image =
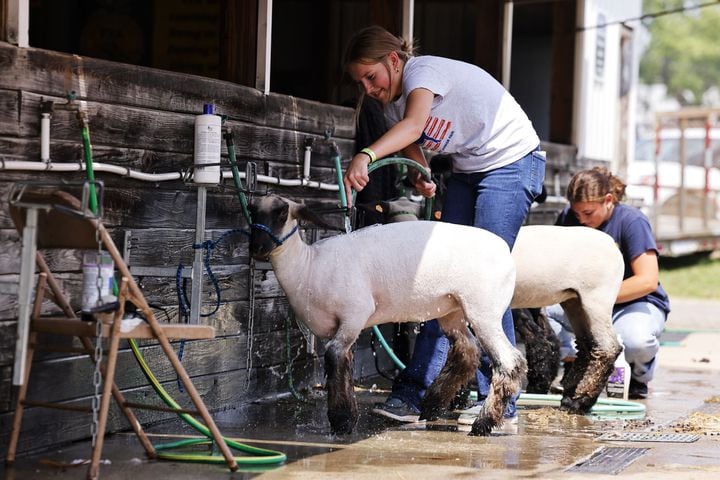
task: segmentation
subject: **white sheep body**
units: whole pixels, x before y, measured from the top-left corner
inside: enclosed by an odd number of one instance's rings
[[[516,285],[511,307],[516,308],[542,307],[558,303],[562,305],[573,327],[576,337],[578,357],[563,380],[563,390],[562,407],[574,413],[585,413],[591,409],[605,385],[612,371],[614,362],[621,349],[612,327],[612,312],[624,274],[624,261],[621,253],[613,238],[602,231],[586,227],[570,227],[539,225],[521,227],[511,254],[516,264]]]
[[[512,252],[512,256],[516,264],[516,287],[511,304],[512,308],[540,307],[563,302],[580,294],[584,297],[589,295],[602,301],[610,309],[616,298],[623,275],[624,263],[619,249],[612,238],[604,232],[586,227],[566,227],[542,225],[521,227]]]
[[[575,332],[579,358],[572,364],[569,374],[564,377],[562,406],[572,412],[585,413],[591,409],[603,388],[612,370],[614,361],[621,349],[612,327],[612,313],[624,274],[624,260],[614,240],[604,232],[588,227],[572,227],[541,225],[521,227],[512,250],[512,257],[516,264],[516,285],[511,304],[511,308],[538,308],[558,303],[562,304]],[[383,202],[379,205],[389,221],[399,221],[406,223],[420,216],[421,204],[402,199],[398,201]]]
[[[515,284],[515,267],[507,244],[495,234],[476,228],[435,222],[407,222],[370,228],[307,245],[295,231],[299,217],[323,225],[307,207],[277,196],[266,196],[253,203],[251,210],[254,221],[249,249],[254,258],[269,258],[277,278],[298,318],[319,336],[332,339],[326,344],[325,369],[328,379],[328,416],[334,432],[349,433],[354,428],[358,415],[352,385],[352,347],[363,328],[387,322],[420,322],[436,318],[452,342],[445,367],[427,391],[421,407],[421,418],[434,419],[447,405],[460,387],[471,379],[479,363],[479,350],[467,327],[470,323],[483,350],[491,358],[493,373],[490,392],[470,433],[485,435],[502,422],[502,414],[511,396],[519,391],[526,366],[521,353],[510,344],[502,329],[502,316],[509,306]]]
[[[362,328],[389,322],[420,322],[444,316],[460,308],[459,300],[468,297],[485,299],[480,308],[495,313],[504,311],[511,295],[514,276],[507,245],[498,237],[483,230],[435,222],[404,222],[383,226],[369,227],[346,235],[331,237],[311,245],[304,244],[297,235],[292,237],[274,251],[270,258],[279,283],[285,292],[297,316],[318,336],[329,339],[336,333],[338,318],[350,317],[352,312],[371,312]],[[302,281],[297,280],[300,271]]]

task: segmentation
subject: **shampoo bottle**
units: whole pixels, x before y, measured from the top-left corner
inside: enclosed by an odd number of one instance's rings
[[[214,105],[205,103],[202,115],[198,115],[195,120],[194,139],[194,163],[195,167],[193,179],[193,183],[205,185],[216,185],[220,183],[220,177],[221,173],[220,168],[222,133],[221,117],[214,114]]]
[[[618,334],[617,338],[623,348],[623,349],[614,364],[613,372],[609,377],[606,389],[608,397],[619,398],[626,400],[628,399],[629,387],[631,372],[631,368],[625,358],[624,351],[624,346],[621,338]]]

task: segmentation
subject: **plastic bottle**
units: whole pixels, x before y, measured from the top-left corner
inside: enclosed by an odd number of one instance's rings
[[[626,400],[628,399],[630,379],[631,375],[631,368],[625,358],[624,351],[624,346],[620,335],[617,336],[619,342],[623,349],[617,359],[615,360],[613,373],[609,377],[606,389],[607,395],[608,397],[619,398]]]
[[[197,184],[210,185],[216,185],[220,183],[220,177],[221,173],[220,168],[222,133],[221,117],[214,114],[214,108],[213,104],[204,104],[203,115],[198,115],[195,120],[194,137],[194,162],[195,168],[193,178],[193,182]],[[213,166],[205,166],[203,166],[209,164]]]
[[[82,310],[86,312],[90,312],[106,303],[114,300],[110,293],[112,288],[114,267],[112,257],[106,253],[100,253],[96,251],[89,251],[84,254],[83,261],[83,283]]]

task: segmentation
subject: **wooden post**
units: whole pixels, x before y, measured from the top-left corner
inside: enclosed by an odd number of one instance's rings
[[[14,44],[20,47],[29,47],[29,0],[5,0],[4,12],[3,39],[6,39],[9,43]]]
[[[19,281],[18,300],[19,307],[18,312],[17,332],[13,376],[13,385],[19,386],[24,383],[26,363],[26,355],[32,300],[32,283],[35,272],[36,242],[38,217],[38,208],[30,206],[26,211],[26,221],[23,231],[21,261],[21,268]]]
[[[266,95],[270,93],[270,77],[271,55],[272,21],[272,0],[259,0],[258,5],[257,51],[256,64],[256,83],[255,87]]]
[[[203,255],[204,251],[201,247],[195,250],[192,272],[191,305],[189,324],[199,324],[202,292],[203,266]],[[205,232],[206,206],[207,191],[205,186],[197,186],[197,204],[196,219],[195,242],[198,246],[204,242]]]

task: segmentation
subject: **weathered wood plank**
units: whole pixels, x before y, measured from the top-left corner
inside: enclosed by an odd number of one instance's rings
[[[194,156],[189,152],[168,152],[156,150],[111,146],[93,143],[93,162],[114,165],[146,173],[176,173],[185,174],[192,164]],[[0,135],[0,160],[9,161],[19,160],[26,161],[38,161],[40,156],[40,147],[38,139],[30,137],[26,138],[7,137]],[[50,157],[54,163],[78,163],[83,161],[83,150],[81,142],[70,140],[50,140]],[[334,162],[329,151],[315,150],[312,157],[310,176],[312,180],[336,184]],[[265,166],[265,161],[242,156],[236,152],[236,157],[240,171],[244,172],[247,161],[261,162],[261,172],[286,179],[300,178],[302,174],[302,165],[293,165],[269,163]],[[154,183],[130,179],[122,175],[96,172],[109,186],[122,181],[125,187],[151,188]],[[156,185],[166,188],[183,188],[182,181],[164,181]],[[47,179],[57,178],[68,174],[50,171]],[[230,169],[229,160],[225,154],[222,159],[224,171]],[[233,185],[230,177],[223,181],[228,186]],[[37,175],[37,173],[26,172],[26,175]],[[344,146],[347,155],[351,152]],[[18,171],[7,170],[8,174]],[[84,173],[75,176],[82,178]]]
[[[19,136],[20,132],[21,119],[20,118],[20,95],[18,91],[12,90],[0,90],[0,112],[3,112],[0,116],[0,132],[6,135]]]
[[[254,334],[251,351],[248,347],[247,334],[243,334],[208,340],[185,341],[183,348],[182,364],[191,377],[196,377],[243,369],[249,365],[259,368],[286,363],[286,330],[278,331]],[[95,391],[91,382],[94,365],[86,356],[67,356],[33,363],[32,377],[28,390],[28,397],[39,401],[63,401],[90,395]],[[116,373],[116,383],[122,390],[143,387],[149,383],[140,369],[132,352],[125,348],[118,353],[118,369]],[[141,348],[142,354],[156,378],[161,382],[171,382],[176,380],[177,376],[156,341],[137,341]],[[292,350],[297,350],[303,340],[296,328],[292,333],[290,346]],[[176,353],[180,350],[180,342],[173,342]],[[222,352],[233,352],[233,355],[223,355]]]
[[[16,340],[17,321],[0,320],[0,366],[11,366],[14,361],[15,344]]]
[[[147,109],[87,101],[86,110],[93,144],[191,154],[194,149],[194,123],[196,115]],[[279,128],[229,121],[226,125],[234,131],[237,156],[257,159],[271,159],[302,165],[305,138],[312,135]],[[62,99],[44,96],[29,92],[22,92],[20,111],[20,134],[25,137],[40,137],[40,104],[43,99],[62,103]],[[51,118],[51,139],[81,142],[80,129],[75,111],[56,111]],[[354,141],[347,139],[336,141],[345,158],[350,156]]]
[[[249,375],[245,370],[193,379],[193,383],[211,412],[216,412],[240,406],[280,391],[287,391],[287,378],[268,368],[258,368],[251,371]],[[27,408],[25,412],[18,448],[20,452],[39,449],[75,440],[90,438],[90,416],[86,414],[37,408]],[[124,393],[127,400],[132,402],[163,404],[149,386]],[[176,418],[174,414],[135,409],[139,422],[146,426],[163,421]],[[107,432],[129,430],[129,425],[113,401],[111,404]],[[10,413],[0,415],[0,444],[7,444],[12,418]],[[162,385],[170,394],[183,405],[189,405],[186,394],[178,393],[175,381]],[[297,383],[303,382],[309,374],[299,369],[293,373]],[[78,405],[87,405],[91,401],[88,397],[70,403]],[[143,450],[138,443],[137,450],[139,456]]]
[[[185,265],[191,265],[194,256],[195,230],[182,229],[134,229],[125,231],[127,242],[124,247],[129,253],[128,265],[139,266],[163,267],[168,266],[177,267],[180,261]],[[248,236],[243,233],[231,233],[233,229],[206,231],[206,239],[215,242],[210,256],[212,265],[247,264],[249,260],[247,248],[248,244]],[[172,252],[172,255],[159,256],[158,251],[159,244],[168,252]],[[237,227],[244,232],[248,232],[247,225]]]
[[[103,222],[108,229],[117,225],[132,226],[136,228],[175,228],[194,229],[196,223],[197,191],[193,186],[180,184],[169,185],[165,183],[165,188],[160,188],[160,184],[122,181],[113,175],[100,173],[95,174],[98,180],[115,179],[105,187],[103,200],[104,214]],[[233,189],[211,188],[208,192],[206,208],[206,229],[233,229],[244,225],[241,206]],[[321,206],[333,206],[338,204],[338,193],[334,191],[322,191],[311,188],[285,187],[277,185],[261,184],[260,194],[270,189],[279,194],[301,201],[311,202]],[[3,178],[20,182],[41,181],[53,184],[72,180],[80,182],[84,180],[84,173],[55,173],[33,172],[21,174],[9,171]],[[6,199],[12,185],[4,182],[0,183],[0,229],[14,228],[8,214]],[[141,184],[142,188],[129,188],[130,184],[135,185]],[[230,180],[225,180],[228,186]]]
[[[201,323],[211,325],[216,329],[216,338],[246,334],[251,330],[254,335],[262,334],[285,329],[286,323],[290,318],[290,308],[285,297],[256,299],[253,305],[254,315],[250,317],[251,304],[248,300],[223,303],[215,314],[201,319]],[[10,306],[7,313],[0,320],[0,365],[9,365],[13,363],[17,314],[16,295],[5,295],[6,303]],[[181,321],[177,303],[154,306],[154,313],[159,322],[177,323]],[[42,340],[56,346],[77,347],[81,346],[78,340],[74,342],[64,337],[56,337],[48,335],[42,335]],[[37,360],[43,360],[65,356],[64,354],[46,352],[38,354]],[[45,302],[44,309],[46,315],[60,313],[57,308],[52,308],[51,302]],[[202,307],[201,312],[211,312],[215,305],[208,302]],[[292,329],[298,328],[291,322]]]
[[[334,127],[333,137],[354,138],[353,109],[275,94],[265,96],[258,90],[224,81],[130,65],[33,48],[19,48],[0,41],[0,88],[24,90],[62,98],[72,89],[81,94],[79,78],[84,82],[85,96],[81,99],[119,105],[127,105],[154,109],[161,108],[170,112],[193,114],[200,113],[204,103],[214,102],[217,111],[233,120],[310,132],[322,136],[329,127]]]
[[[0,366],[0,412],[6,412],[15,406],[11,406],[12,398],[12,368],[11,364],[6,366]]]

